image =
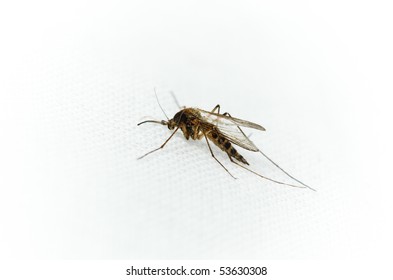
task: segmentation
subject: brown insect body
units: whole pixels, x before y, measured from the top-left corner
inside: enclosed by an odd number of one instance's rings
[[[237,151],[233,146],[229,140],[223,136],[217,129],[215,130],[214,130],[209,134],[207,136],[210,140],[222,150],[227,153],[227,154],[230,158],[233,157],[237,160],[245,164],[249,165],[249,164],[243,156],[239,153]]]
[[[209,144],[209,140],[227,154],[231,162],[264,179],[271,181],[278,184],[294,187],[307,188],[314,190],[289,174],[274,162],[261,151],[257,147],[244,133],[240,127],[245,127],[265,131],[263,127],[255,123],[232,117],[229,113],[220,114],[220,106],[218,105],[211,111],[207,111],[196,108],[183,108],[172,117],[174,118],[160,121],[152,120],[143,121],[137,125],[149,122],[156,123],[167,126],[169,130],[174,130],[170,137],[159,147],[147,153],[139,158],[140,159],[150,154],[163,148],[178,130],[180,129],[186,139],[198,140],[205,139],[212,157],[234,178],[235,178],[228,170],[215,156]],[[278,168],[291,178],[303,186],[299,186],[281,182],[264,176],[248,168],[241,164],[249,165],[245,158],[236,151],[234,144],[252,152],[259,152]],[[166,115],[160,104],[158,103],[165,115]]]
[[[242,155],[240,155],[231,143],[231,141],[224,136],[216,126],[210,123],[202,121],[203,117],[200,113],[200,109],[190,108],[186,108],[176,113],[173,119],[168,121],[168,128],[171,129],[178,127],[182,130],[184,136],[188,141],[191,136],[191,139],[196,140],[200,140],[205,136],[223,151],[226,152],[230,159],[232,157],[245,164],[249,165],[249,164]]]

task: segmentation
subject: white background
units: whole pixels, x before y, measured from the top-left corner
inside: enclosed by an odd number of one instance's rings
[[[392,8],[388,1],[328,1],[315,3],[306,1],[188,1],[72,1],[57,3],[50,1],[0,3],[0,188],[0,254],[2,258],[67,259],[245,259],[249,258],[290,259],[387,258],[392,249],[392,212],[391,153],[392,35]],[[215,148],[217,156],[239,180],[234,180],[212,159],[204,142],[185,141],[180,132],[163,150],[140,161],[135,158],[161,144],[170,134],[166,127],[150,124],[135,126],[147,116],[157,119],[164,118],[154,98],[154,86],[167,113],[172,116],[178,110],[169,93],[172,89],[182,104],[211,110],[218,103],[234,116],[263,124],[267,132],[253,131],[251,138],[259,147],[292,174],[319,190],[292,189],[267,182],[234,166]],[[259,155],[238,149],[256,171],[273,178],[290,181]]]

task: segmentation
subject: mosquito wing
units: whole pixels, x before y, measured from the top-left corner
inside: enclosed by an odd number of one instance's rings
[[[248,127],[264,131],[265,129],[261,126],[257,124],[247,121],[219,114],[213,113],[206,111],[198,109],[201,117],[203,121],[207,122],[214,125],[222,134],[224,136],[232,143],[238,146],[251,151],[257,152],[259,150],[256,146],[242,131],[239,126]]]
[[[228,116],[203,110],[199,109],[196,109],[200,114],[203,119],[204,120],[212,124],[216,125],[220,124],[222,126],[238,126],[247,127],[263,131],[265,131],[265,128],[258,124],[248,121]]]
[[[237,126],[233,127],[223,127],[218,125],[217,127],[218,131],[232,143],[247,150],[253,151],[256,152],[260,150],[256,147],[256,146]]]

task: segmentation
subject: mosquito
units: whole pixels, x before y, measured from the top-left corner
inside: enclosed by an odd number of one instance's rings
[[[282,185],[299,188],[308,188],[314,191],[316,190],[300,181],[288,173],[264,153],[246,136],[241,127],[254,129],[265,132],[265,128],[258,124],[248,121],[233,117],[228,112],[220,114],[220,105],[216,105],[212,111],[208,111],[196,108],[188,107],[180,107],[175,96],[171,93],[180,110],[176,113],[172,119],[169,119],[162,107],[155,92],[157,103],[168,120],[148,120],[138,123],[138,126],[147,123],[156,123],[167,126],[169,130],[174,130],[168,139],[159,147],[149,152],[138,158],[141,159],[159,150],[163,149],[176,133],[180,129],[186,139],[199,140],[205,139],[211,155],[220,166],[232,177],[236,179],[222,163],[217,159],[212,150],[210,142],[215,145],[228,155],[230,161],[244,169],[266,180]],[[300,185],[294,185],[275,180],[262,175],[248,168],[249,164],[245,158],[236,150],[235,145],[247,150],[260,153],[281,171]]]

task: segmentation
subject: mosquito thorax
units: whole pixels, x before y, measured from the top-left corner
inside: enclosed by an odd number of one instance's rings
[[[185,122],[186,121],[186,117],[184,113],[185,110],[184,109],[176,113],[174,117],[173,116],[173,120],[176,124],[177,123]]]

